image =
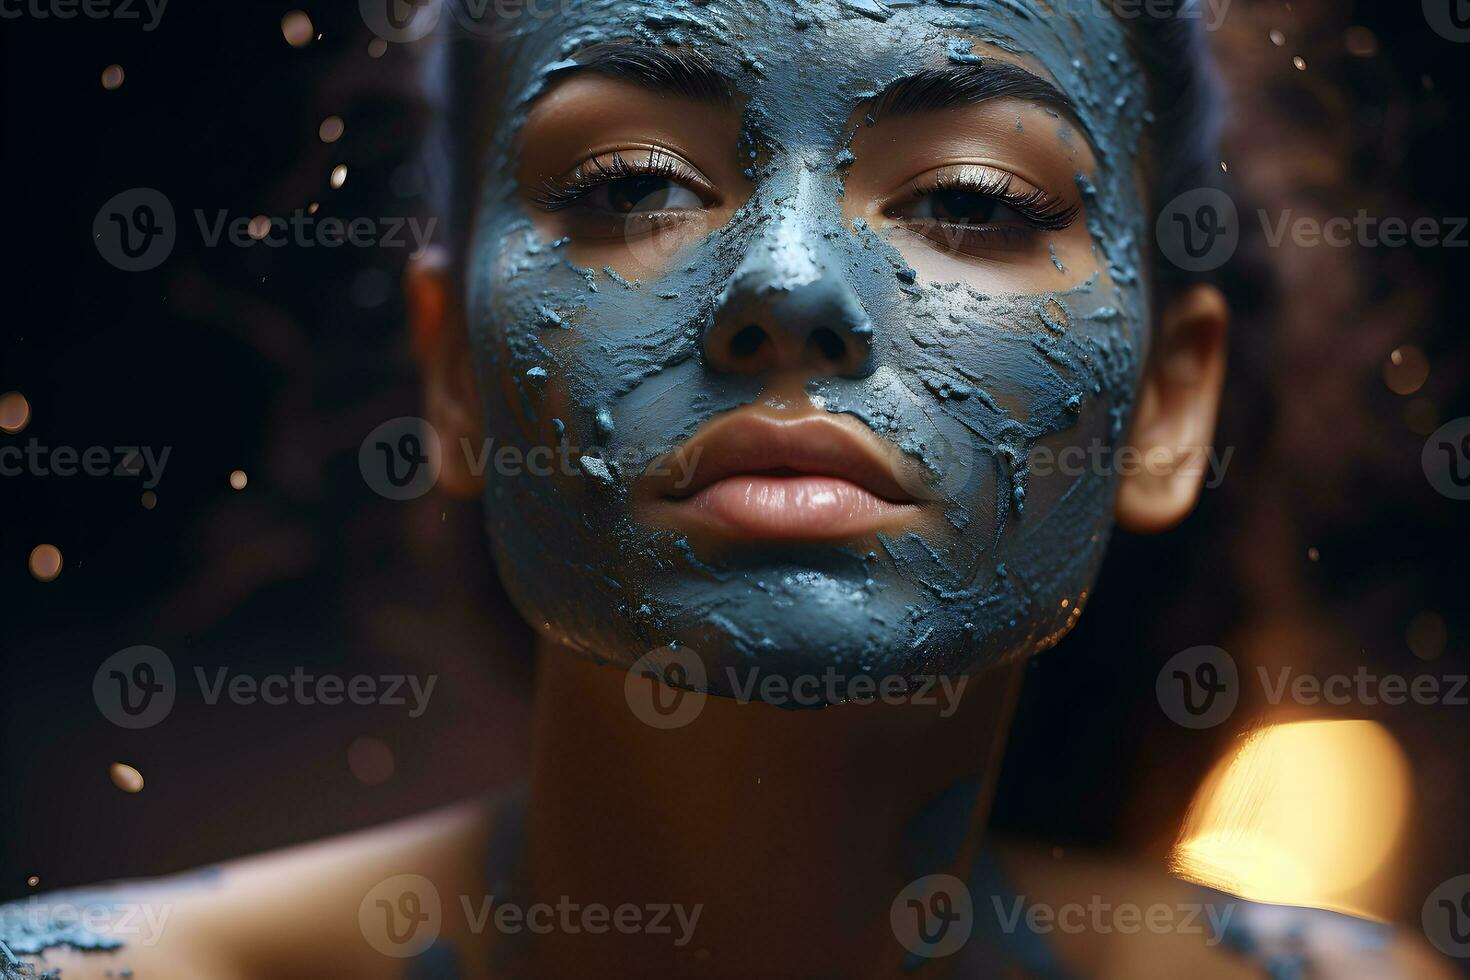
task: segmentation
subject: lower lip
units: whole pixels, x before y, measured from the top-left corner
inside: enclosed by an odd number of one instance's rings
[[[871,533],[912,517],[917,509],[914,505],[887,501],[856,484],[837,477],[807,475],[793,476],[744,475],[728,477],[707,487],[680,504],[691,508],[714,528],[745,537],[792,540],[826,540]]]

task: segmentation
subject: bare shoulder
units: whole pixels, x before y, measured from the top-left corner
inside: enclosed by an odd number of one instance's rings
[[[493,804],[476,800],[367,830],[165,878],[38,895],[0,907],[0,938],[19,963],[31,963],[38,977],[57,970],[65,980],[135,976],[138,980],[281,978],[336,976],[390,980],[405,977],[405,960],[421,950],[386,932],[392,924],[377,913],[376,894],[396,912],[405,894],[444,896],[476,893]],[[475,948],[451,931],[457,917],[444,916],[451,928],[429,939],[460,965],[448,976],[481,976],[481,965],[470,961]],[[27,975],[0,949],[0,976]]]
[[[1421,938],[1394,927],[1326,910],[1254,903],[1170,877],[1158,871],[1102,857],[1056,852],[1016,842],[1001,842],[994,851],[1020,902],[1013,910],[1012,926],[1040,933],[1075,974],[1091,977],[1191,976],[1195,980],[1223,980],[1300,975],[1329,978],[1372,977],[1381,980],[1448,980],[1459,975]]]

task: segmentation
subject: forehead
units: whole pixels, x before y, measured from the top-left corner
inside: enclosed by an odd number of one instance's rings
[[[1029,0],[946,0],[942,3],[885,0],[540,0],[547,16],[531,16],[529,2],[521,16],[500,20],[507,39],[499,50],[514,78],[509,94],[524,105],[540,94],[549,79],[582,49],[611,40],[698,50],[749,99],[756,119],[779,130],[801,121],[809,131],[816,116],[844,124],[852,108],[900,79],[924,69],[988,58],[1019,64],[1048,79],[1072,101],[1086,130],[1125,147],[1134,145],[1143,108],[1142,78],[1128,50],[1126,26],[1095,0],[1063,0],[1046,4]]]

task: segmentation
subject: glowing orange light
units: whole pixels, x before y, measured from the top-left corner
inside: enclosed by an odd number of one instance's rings
[[[281,26],[283,36],[288,44],[298,48],[303,47],[310,43],[314,34],[314,28],[309,16],[301,10],[291,10],[282,17]]]
[[[144,787],[144,780],[142,775],[135,767],[122,763],[113,763],[110,768],[110,774],[112,781],[117,788],[128,793],[139,793]]]
[[[19,392],[12,391],[0,396],[0,429],[12,434],[22,431],[27,425],[30,419],[30,407],[27,399]]]
[[[62,554],[56,546],[49,544],[40,544],[35,547],[30,554],[29,563],[30,573],[40,582],[51,582],[58,577],[62,569],[63,563]]]
[[[1273,725],[1254,733],[1233,755],[1220,761],[1199,789],[1172,858],[1175,874],[1257,901],[1331,908],[1372,915],[1373,893],[1362,887],[1389,865],[1407,818],[1411,789],[1409,762],[1393,737],[1378,723],[1358,720],[1316,720]]]

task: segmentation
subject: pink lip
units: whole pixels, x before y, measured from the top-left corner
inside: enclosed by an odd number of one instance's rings
[[[822,413],[782,419],[746,408],[716,420],[653,468],[643,479],[644,490],[653,497],[645,512],[654,522],[732,540],[836,540],[856,538],[911,523],[920,510],[909,488],[923,486],[914,464],[855,420]]]
[[[715,525],[735,534],[759,538],[808,539],[818,540],[873,532],[912,511],[914,505],[887,501],[866,489],[840,477],[809,475],[736,475],[718,480],[688,499],[686,504]]]

